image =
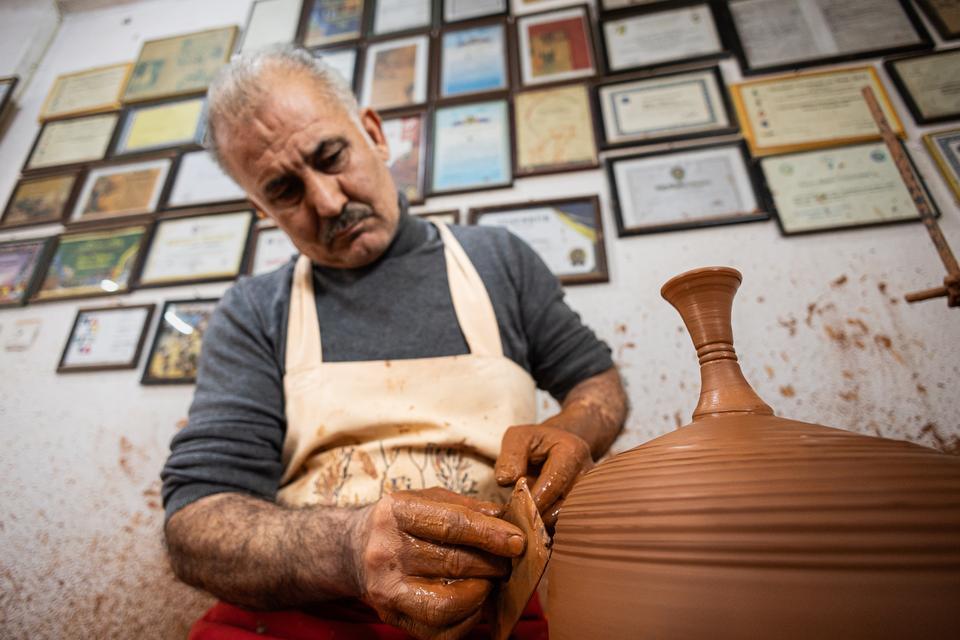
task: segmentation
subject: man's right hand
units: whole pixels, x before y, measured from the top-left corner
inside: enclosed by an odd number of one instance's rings
[[[483,604],[495,580],[507,576],[510,571],[510,558],[520,555],[526,543],[520,529],[498,518],[503,506],[475,500],[438,488],[418,491],[400,491],[388,495],[358,514],[362,519],[360,534],[353,544],[358,586],[362,599],[376,610],[382,619],[424,640],[453,640],[464,635],[479,621]]]

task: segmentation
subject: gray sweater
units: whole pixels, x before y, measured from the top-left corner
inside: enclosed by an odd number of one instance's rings
[[[170,455],[161,474],[166,516],[207,495],[224,492],[239,492],[274,500],[282,473],[281,453],[285,432],[283,376],[288,311],[294,259],[273,273],[241,279],[224,294],[204,336],[196,389],[187,426],[173,438]],[[363,269],[341,270],[314,265],[314,282],[325,362],[420,358],[467,354],[468,348],[458,324],[449,293],[442,241],[431,223],[402,212],[397,235],[381,259]],[[486,227],[451,227],[488,289],[495,310],[505,355],[530,373],[540,388],[561,400],[574,385],[613,366],[609,350],[565,303],[560,284],[533,250],[506,230]]]

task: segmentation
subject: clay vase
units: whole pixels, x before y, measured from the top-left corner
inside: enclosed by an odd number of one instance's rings
[[[549,627],[551,640],[618,639],[751,639],[960,638],[960,459],[912,443],[858,435],[847,431],[775,417],[743,377],[733,345],[730,306],[742,278],[735,269],[718,267],[690,271],[667,282],[661,293],[681,314],[699,355],[703,387],[692,423],[608,460],[584,476],[569,494],[558,523],[548,574]]]

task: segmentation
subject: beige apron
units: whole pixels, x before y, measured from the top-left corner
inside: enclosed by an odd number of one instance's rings
[[[487,291],[465,252],[447,227],[440,224],[451,297],[458,321],[471,353],[466,355],[400,360],[324,363],[313,285],[312,264],[306,256],[299,257],[293,277],[286,349],[286,371],[284,379],[287,427],[283,450],[284,471],[278,498],[289,506],[317,505],[352,506],[371,504],[390,491],[440,486],[461,494],[502,502],[510,494],[499,487],[492,472],[504,431],[510,426],[535,422],[535,383],[527,372],[503,354],[498,325]]]

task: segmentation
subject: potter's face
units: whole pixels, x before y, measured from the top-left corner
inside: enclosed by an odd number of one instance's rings
[[[254,111],[227,120],[218,131],[222,156],[232,174],[256,204],[286,232],[298,249],[316,263],[337,268],[357,268],[371,263],[382,255],[395,235],[399,216],[396,189],[385,163],[389,153],[378,116],[371,109],[361,112],[359,125],[339,103],[323,94],[305,73],[278,71],[264,73],[262,87],[266,96]]]

